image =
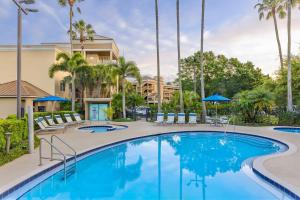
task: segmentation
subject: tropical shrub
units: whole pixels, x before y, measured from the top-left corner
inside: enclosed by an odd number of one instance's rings
[[[279,118],[277,116],[271,115],[262,115],[257,118],[257,122],[264,125],[274,125],[272,126],[278,125],[279,121]]]
[[[12,133],[11,138],[11,148],[15,147],[16,146],[28,137],[28,131],[27,124],[27,120],[23,119],[22,120],[10,119],[3,119],[5,120],[0,120],[0,129],[1,133],[0,140],[0,145],[2,148],[4,144],[5,145],[5,133],[10,132]]]
[[[258,123],[258,116],[267,114],[271,112],[275,104],[274,102],[274,98],[273,94],[263,88],[259,87],[257,89],[244,91],[235,95],[234,99],[235,99],[233,107],[236,114],[241,114],[243,121],[247,123]]]

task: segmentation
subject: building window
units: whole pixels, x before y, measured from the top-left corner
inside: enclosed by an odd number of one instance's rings
[[[62,80],[60,83],[60,91],[63,92],[65,91],[65,84]]]

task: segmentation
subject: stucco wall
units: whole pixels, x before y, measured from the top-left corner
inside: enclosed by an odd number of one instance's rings
[[[5,118],[9,115],[11,114],[15,114],[16,112],[16,99],[10,98],[0,98],[0,118]]]

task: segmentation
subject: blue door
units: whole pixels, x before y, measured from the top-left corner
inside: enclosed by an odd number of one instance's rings
[[[89,119],[92,121],[105,121],[107,118],[107,114],[106,116],[105,110],[108,108],[108,104],[90,104],[89,107]]]

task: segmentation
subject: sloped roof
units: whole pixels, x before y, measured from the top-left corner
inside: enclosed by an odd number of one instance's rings
[[[114,40],[112,38],[100,35],[94,35],[94,40]]]
[[[48,96],[51,94],[49,94],[43,90],[26,81],[22,81],[21,84],[21,96],[24,97],[41,97]],[[17,82],[16,81],[12,81],[6,83],[0,84],[0,97],[16,97],[17,95],[17,90],[16,86]]]

